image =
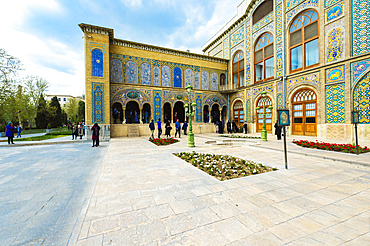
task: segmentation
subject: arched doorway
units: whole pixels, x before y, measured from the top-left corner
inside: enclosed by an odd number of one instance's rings
[[[123,120],[123,112],[121,103],[116,102],[116,103],[113,104],[112,109],[113,120],[113,124],[121,124]]]
[[[368,72],[364,77],[360,79],[358,83],[355,85],[353,93],[354,109],[358,111],[359,113],[359,123],[362,124],[370,124],[370,103],[369,99],[370,91],[370,72]]]
[[[233,108],[233,119],[238,127],[238,128],[242,127],[242,126],[244,122],[244,114],[243,105],[242,101],[239,100],[235,102]]]
[[[168,122],[166,121],[171,119],[171,107],[170,102],[169,104],[168,102],[164,104],[163,109],[163,115],[164,119],[163,117],[164,122]]]
[[[264,116],[263,117],[264,112],[266,114],[265,117],[266,121],[265,122],[266,129],[268,133],[272,133],[272,110],[267,108],[270,106],[272,106],[272,101],[270,97],[268,96],[264,96],[266,97],[260,97],[257,103],[256,107],[260,107],[260,109],[258,110],[256,110],[257,120],[257,132],[261,132],[263,129],[263,122]],[[264,109],[263,107],[264,105]]]
[[[292,134],[295,135],[317,136],[317,97],[314,91],[310,89],[305,88],[298,91],[293,95],[292,100],[292,114],[293,118],[292,123]]]
[[[185,114],[184,103],[180,101],[177,101],[174,106],[173,113],[173,122],[177,122],[176,121],[178,118],[181,123],[184,123],[185,119]]]
[[[203,119],[204,123],[208,123],[209,121],[209,107],[208,105],[204,105],[203,112]]]
[[[139,123],[140,112],[138,103],[135,101],[131,101],[126,104],[125,118],[126,116],[126,122],[130,124],[131,123]]]
[[[142,122],[145,123],[149,123],[151,117],[150,104],[146,103],[147,104],[144,104],[142,112]]]
[[[218,104],[214,104],[212,107],[211,114],[211,120],[212,118],[211,122],[216,124],[216,123],[220,121],[220,113],[219,106]]]

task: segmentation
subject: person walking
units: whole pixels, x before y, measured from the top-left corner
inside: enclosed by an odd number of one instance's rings
[[[165,135],[168,137],[166,138],[171,137],[170,134],[170,133],[172,129],[171,125],[170,124],[170,120],[167,120],[165,127]]]
[[[247,134],[247,130],[248,124],[247,126],[247,121],[244,121],[243,127],[244,129],[244,133]]]
[[[160,119],[158,119],[157,124],[158,133],[158,137],[159,139],[162,133],[162,130],[161,123]]]
[[[154,134],[155,127],[154,122],[152,119],[150,123],[149,122],[149,127],[151,131],[151,137],[149,138],[153,139],[154,137],[153,133]]]
[[[223,134],[224,130],[225,122],[223,118],[220,122],[220,134]]]
[[[178,132],[179,138],[181,138],[181,122],[180,124],[179,120],[178,118],[175,124],[176,131],[175,134],[175,139],[177,135]]]
[[[228,134],[232,133],[231,124],[231,123],[229,120],[227,123],[227,128]]]
[[[278,124],[277,120],[276,123],[274,125],[275,131],[275,135],[277,135],[277,140],[281,140],[281,133],[282,135],[281,130],[282,127],[278,125]]]
[[[21,133],[23,130],[21,126],[22,125],[17,125],[17,131],[18,135],[17,133],[17,138],[20,137],[21,137]]]
[[[81,123],[82,122],[79,122],[78,127],[78,137],[79,135],[81,140],[82,139],[83,133],[83,127]]]
[[[92,133],[92,137],[93,143],[92,147],[98,147],[99,145],[99,137],[100,125],[99,127],[97,123],[95,123],[91,129]]]
[[[187,130],[188,126],[187,121],[185,121],[182,127],[183,131],[184,131],[184,135],[187,135]]]
[[[13,123],[9,122],[7,126],[6,127],[6,135],[8,138],[8,144],[14,144],[13,140],[14,136],[14,131],[16,131],[16,127],[14,127]]]
[[[77,133],[78,129],[76,123],[73,123],[71,127],[72,131],[72,140],[76,140],[77,138]]]
[[[232,123],[232,129],[234,133],[237,133],[238,132],[238,128],[236,124],[235,119]]]

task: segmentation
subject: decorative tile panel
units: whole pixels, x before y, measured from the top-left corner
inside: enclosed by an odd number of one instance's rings
[[[342,0],[325,0],[325,8],[326,8]]]
[[[110,82],[118,83],[122,83],[122,78],[123,74],[122,67],[122,62],[118,59],[112,59],[110,62]]]
[[[251,123],[251,103],[249,98],[247,101],[246,99],[246,119],[247,123]]]
[[[343,15],[344,11],[344,7],[343,2],[340,2],[332,7],[326,10],[325,9],[326,22],[330,22],[339,17]]]
[[[218,74],[214,72],[211,72],[211,90],[216,91],[218,90]]]
[[[258,38],[259,38],[260,35],[266,32],[274,33],[273,32],[273,28],[274,24],[272,23],[270,23],[270,24],[266,26],[262,29],[261,29],[258,31],[254,33],[253,32],[252,38],[254,44],[256,40]]]
[[[257,31],[268,24],[274,20],[274,15],[272,11],[271,13],[266,16],[259,21],[254,25],[253,24],[252,31],[253,33]]]
[[[319,0],[308,0],[306,1],[286,14],[286,23],[290,23],[291,20],[299,13],[303,10],[309,8],[313,8],[317,10],[318,10],[319,4]]]
[[[175,67],[174,70],[174,87],[182,88],[182,72],[181,68],[177,67]]]
[[[95,49],[93,50],[92,51],[92,76],[99,77],[103,77],[104,72],[104,68],[103,53],[100,49]]]
[[[195,72],[194,79],[194,89],[200,89],[200,74],[199,72]]]
[[[162,91],[158,90],[153,90],[153,99],[154,105],[153,110],[154,120],[157,121],[158,119],[162,119]]]
[[[282,93],[283,91],[283,85],[282,81],[278,81],[280,82],[277,82],[277,93]]]
[[[280,4],[276,6],[276,36],[278,36],[282,35],[282,4]]]
[[[230,58],[230,54],[229,52],[230,50],[229,45],[230,47],[229,41],[229,37],[228,37],[224,39],[223,44],[223,58],[228,59]]]
[[[282,43],[280,43],[276,45],[277,49],[276,54],[276,76],[277,78],[282,76],[283,72],[283,50]]]
[[[185,72],[185,87],[187,87],[189,85],[193,86],[193,71],[190,69],[186,69]]]
[[[353,90],[354,85],[368,72],[370,71],[370,59],[366,60],[365,60],[354,63],[351,64],[351,70],[352,74],[351,87]]]
[[[266,85],[255,88],[252,89],[253,97],[257,96],[258,95],[263,91],[270,92],[272,94],[274,94],[274,90],[273,86],[274,87],[272,83],[267,85]]]
[[[329,62],[336,61],[342,59],[344,55],[344,29],[339,27],[338,27],[329,31],[328,35],[327,36],[326,57],[326,61]]]
[[[353,12],[352,24],[353,32],[352,30],[353,38],[352,36],[353,42],[353,54],[354,56],[370,52],[370,23],[369,19],[370,5],[370,0],[353,0],[352,5],[352,14]]]
[[[287,88],[288,92],[294,88],[298,85],[305,84],[310,84],[317,88],[319,91],[320,87],[320,73],[318,72],[315,73],[303,76],[298,77],[293,79],[289,79],[287,82]]]
[[[202,99],[203,101],[202,93],[195,93],[195,101],[197,105],[196,108],[196,118],[195,116],[196,122],[201,123],[202,121]]]
[[[105,123],[105,119],[104,114],[105,116],[104,107],[104,84],[102,83],[97,83],[93,82],[92,85],[92,123],[98,123],[103,124]]]
[[[231,48],[243,41],[244,41],[244,25],[241,26],[241,27],[232,34],[230,36],[230,46]]]
[[[158,66],[155,66],[153,69],[153,85],[156,86],[160,86],[160,70]]]
[[[240,44],[238,45],[232,49],[231,50],[231,58],[234,56],[235,52],[239,51],[237,50],[242,50],[244,54],[244,45],[242,44]]]
[[[165,65],[163,66],[162,67],[162,77],[161,75],[162,81],[162,86],[170,87],[171,85],[171,70],[169,66]]]
[[[249,62],[247,62],[246,65],[246,85],[250,85],[252,83],[251,80],[251,67]]]
[[[281,109],[284,108],[283,97],[283,95],[282,94],[278,94],[276,98],[276,101],[277,109]]]
[[[142,63],[140,67],[141,77],[141,84],[146,85],[150,85],[151,83],[151,68],[149,64],[147,63]]]
[[[205,90],[209,90],[209,73],[206,71],[202,71],[201,75],[201,79],[202,83],[201,84],[202,88],[201,89]]]
[[[333,68],[327,69],[325,71],[325,83],[328,84],[342,82],[346,81],[345,80],[345,65],[341,65]]]
[[[138,76],[137,65],[136,63],[132,61],[128,61],[126,64],[126,83],[135,84],[137,84],[138,80]]]
[[[286,0],[286,12],[287,12],[292,9],[303,1],[304,0]]]
[[[341,84],[330,85],[326,86],[326,122],[329,123],[345,123],[345,83],[341,83]]]
[[[246,50],[245,48],[246,54],[246,58],[249,58],[250,57],[251,47],[251,38],[250,25],[249,18],[247,22],[246,20],[246,39],[245,37],[246,43]]]
[[[364,76],[363,76],[359,82],[356,85],[354,89],[353,95],[354,109],[359,111],[359,123],[362,124],[370,124],[370,72],[369,72]]]

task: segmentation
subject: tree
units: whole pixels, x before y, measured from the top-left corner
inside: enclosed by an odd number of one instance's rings
[[[63,124],[62,119],[63,121],[62,110],[60,104],[56,96],[54,96],[51,100],[50,104],[49,105],[49,110],[51,114],[50,121],[52,127],[54,128],[62,125]]]
[[[83,101],[79,101],[78,104],[78,114],[80,118],[80,121],[85,121],[85,102]]]
[[[29,126],[31,130],[33,121],[36,116],[37,110],[39,105],[40,99],[48,87],[49,85],[47,81],[43,79],[36,76],[27,76],[24,80],[24,87],[23,91],[18,92],[19,96],[18,100],[21,106],[23,114],[22,114],[29,122]]]
[[[39,100],[39,104],[37,110],[37,112],[35,120],[36,124],[36,128],[41,129],[45,129],[47,126],[50,120],[50,113],[48,109],[48,105],[45,99],[44,100],[44,95],[42,95]]]
[[[78,102],[76,98],[69,98],[66,103],[64,107],[65,109],[66,114],[67,112],[67,117],[73,122],[77,122],[79,121],[78,117],[78,113],[79,107]]]

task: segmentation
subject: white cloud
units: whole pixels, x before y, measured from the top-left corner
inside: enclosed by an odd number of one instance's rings
[[[130,6],[134,7],[141,6],[141,2],[143,1],[140,0],[121,0],[125,5],[130,7]]]

